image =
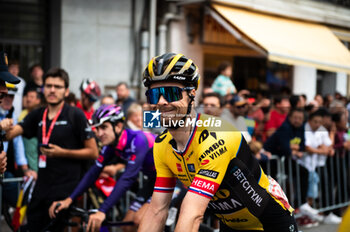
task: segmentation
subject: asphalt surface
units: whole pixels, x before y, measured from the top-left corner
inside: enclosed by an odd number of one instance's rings
[[[338,225],[328,225],[322,224],[316,227],[309,228],[301,227],[300,226],[299,231],[306,232],[337,232]]]

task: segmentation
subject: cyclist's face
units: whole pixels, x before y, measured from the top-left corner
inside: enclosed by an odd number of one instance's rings
[[[70,91],[66,88],[65,87],[65,81],[58,77],[49,77],[45,80],[44,87],[44,95],[46,100],[48,104],[56,105],[62,103],[60,102],[64,101],[64,98],[68,96],[69,92]]]
[[[152,104],[150,105],[152,110],[157,110],[158,108],[161,113],[162,113],[161,116],[162,122],[164,118],[166,121],[171,119],[172,120],[178,120],[183,118],[187,111],[187,109],[190,99],[186,91],[182,91],[182,99],[172,102],[167,102],[163,96],[161,95],[157,104]],[[156,83],[151,85],[151,88],[153,88],[171,86],[175,86],[180,88],[184,88],[184,86],[178,83]],[[195,91],[194,89],[190,91],[191,95],[195,96]]]
[[[96,134],[98,138],[101,142],[103,146],[105,146],[113,143],[115,139],[115,135],[113,129],[112,124],[108,122],[104,122],[103,124],[97,127],[96,128]]]

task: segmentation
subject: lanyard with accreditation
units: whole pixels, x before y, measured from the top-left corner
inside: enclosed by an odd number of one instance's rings
[[[53,119],[50,126],[48,131],[46,135],[46,128],[47,124],[46,121],[48,110],[48,108],[46,108],[43,114],[42,123],[42,144],[47,145],[49,144],[49,140],[56,122],[58,118],[61,113],[63,106],[62,104],[62,106]],[[46,158],[47,158],[45,154],[41,154],[40,156],[39,154],[39,162],[38,164],[39,168],[46,168]]]

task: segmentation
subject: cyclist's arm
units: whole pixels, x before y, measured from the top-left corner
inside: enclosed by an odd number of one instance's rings
[[[101,153],[101,154],[95,162],[96,163],[92,166],[91,166],[87,173],[86,173],[78,185],[70,196],[71,199],[73,200],[77,197],[79,196],[86,191],[89,187],[93,185],[93,184],[99,176],[102,171],[104,167],[113,157],[115,155],[112,148],[106,146],[102,148]]]
[[[205,212],[210,199],[191,192],[187,192],[182,204],[180,213],[177,225],[176,224],[175,232],[188,231],[198,231],[199,229],[200,224],[203,220],[204,214]]]
[[[138,175],[141,170],[145,158],[149,149],[147,145],[142,138],[135,138],[134,143],[135,147],[136,147],[134,155],[132,155],[126,166],[125,171],[121,176],[114,187],[112,192],[109,197],[105,200],[101,206],[100,205],[99,211],[106,213],[111,207],[116,204],[125,193],[132,185],[137,179]],[[132,158],[135,155],[135,160]]]
[[[159,232],[163,231],[168,212],[169,206],[170,205],[172,196],[172,192],[166,192],[168,193],[162,192],[154,192],[152,196],[152,199],[149,206],[140,223],[138,231],[141,232],[151,232],[149,231]],[[182,231],[187,231],[187,229],[186,229]]]

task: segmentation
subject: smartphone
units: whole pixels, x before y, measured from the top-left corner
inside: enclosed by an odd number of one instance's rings
[[[47,144],[40,144],[40,147],[44,147],[45,148],[50,149],[49,145]]]

